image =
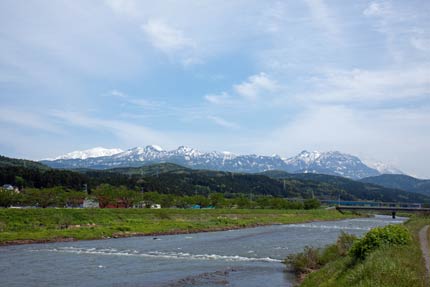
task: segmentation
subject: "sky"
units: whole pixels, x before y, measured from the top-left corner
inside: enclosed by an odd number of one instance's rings
[[[293,156],[303,150],[339,151],[356,155],[365,160],[380,161],[397,167],[409,174],[430,179],[430,1],[366,1],[324,0],[282,1],[203,1],[76,0],[72,1],[30,0],[0,0],[0,155],[38,160],[57,156],[67,152],[99,146],[124,149],[155,144],[171,150],[183,144],[204,151],[229,151],[240,154],[252,154]]]

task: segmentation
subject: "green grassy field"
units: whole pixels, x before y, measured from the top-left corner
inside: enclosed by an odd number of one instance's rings
[[[11,244],[68,240],[77,240],[94,239],[140,235],[166,234],[185,233],[203,231],[212,231],[256,226],[260,225],[298,223],[312,221],[335,220],[354,217],[355,215],[342,214],[334,210],[284,210],[254,209],[250,210],[242,209],[219,209],[195,210],[173,209],[58,209],[47,208],[49,209],[0,209],[0,244]]]
[[[363,287],[367,286],[378,287],[390,287],[394,286],[399,287],[416,287],[426,286],[425,279],[425,266],[419,244],[418,233],[421,228],[425,225],[430,224],[430,217],[413,216],[405,225],[409,230],[413,238],[412,243],[404,246],[390,246],[376,250],[369,255],[365,260],[354,263],[350,256],[342,257],[327,264],[320,270],[312,273],[308,275],[300,286],[305,287],[317,286],[326,287],[340,287],[344,286],[353,287]]]

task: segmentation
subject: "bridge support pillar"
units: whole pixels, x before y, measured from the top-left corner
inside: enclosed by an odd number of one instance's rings
[[[392,219],[395,219],[396,217],[396,212],[394,211],[392,211]]]

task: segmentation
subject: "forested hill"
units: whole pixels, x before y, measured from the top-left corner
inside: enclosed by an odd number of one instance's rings
[[[268,176],[275,179],[289,181],[293,180],[309,182],[307,183],[313,182],[319,186],[329,186],[335,189],[345,191],[347,194],[352,195],[358,198],[378,198],[382,201],[427,202],[429,194],[428,194],[423,197],[419,194],[413,195],[409,192],[396,187],[386,187],[372,183],[351,180],[343,177],[320,174],[306,173],[295,174],[282,171],[278,171],[269,171],[261,173],[260,174]],[[394,200],[385,200],[389,198]],[[343,198],[342,193],[341,196]]]
[[[3,156],[0,155],[0,167],[21,167],[39,169],[46,170],[50,169],[49,167],[41,163],[33,161],[23,159],[19,159],[11,158]]]
[[[134,178],[138,177],[143,182],[146,189],[183,194],[219,192],[223,193],[266,194],[287,197],[309,197],[313,195],[322,198],[337,199],[339,195],[346,200],[365,200],[388,201],[417,202],[429,202],[429,197],[411,193],[396,189],[385,188],[377,185],[359,182],[341,177],[317,174],[292,174],[282,171],[270,171],[257,174],[235,173],[206,170],[195,170],[172,164],[166,163],[135,168],[128,168],[109,170],[113,172],[118,172],[130,175]]]
[[[340,177],[315,174],[292,174],[274,171],[258,174],[236,173],[206,170],[195,170],[169,163],[157,164],[134,168],[121,168],[101,171],[89,170],[74,171],[53,169],[40,165],[20,164],[12,159],[4,158],[3,162],[11,162],[15,164],[0,164],[0,184],[11,184],[26,187],[35,187],[40,188],[44,187],[63,186],[77,190],[82,190],[85,183],[90,191],[102,183],[106,183],[117,186],[124,185],[131,189],[142,191],[154,191],[179,195],[193,195],[197,194],[206,195],[215,192],[233,195],[269,195],[282,197],[309,198],[313,196],[324,199],[337,199],[339,195],[345,200],[362,200],[416,202],[430,202],[430,197],[419,194],[406,192],[401,190],[386,188],[372,184],[359,182]]]
[[[32,187],[41,188],[59,186],[63,186],[78,190],[82,190],[83,186],[88,180],[85,175],[71,171],[53,169],[40,163],[32,161],[20,159],[16,159],[0,156],[0,185],[7,184],[11,184],[20,188],[25,187]]]
[[[396,188],[411,192],[418,193],[430,196],[430,180],[418,179],[410,176],[398,174],[385,174],[383,175],[377,176],[364,178],[360,180],[362,182],[371,183],[390,188]]]

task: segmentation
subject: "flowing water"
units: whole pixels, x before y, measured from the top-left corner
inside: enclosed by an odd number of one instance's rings
[[[153,237],[141,237],[61,243],[40,244],[0,247],[0,286],[134,286],[174,287],[193,286],[294,286],[294,275],[285,271],[285,266],[281,262],[288,254],[300,252],[306,246],[320,247],[335,242],[341,231],[357,235],[361,235],[374,227],[395,223],[400,223],[405,219],[399,218],[394,220],[385,216],[377,216],[373,218],[365,218],[326,222],[269,226],[229,231]]]

